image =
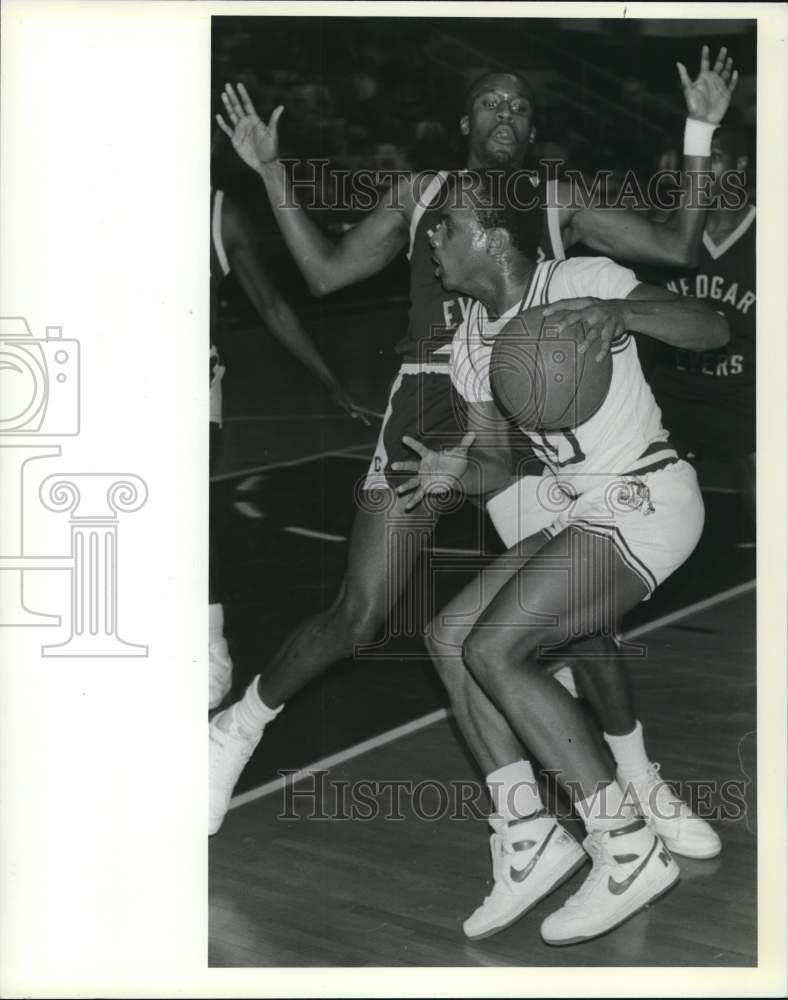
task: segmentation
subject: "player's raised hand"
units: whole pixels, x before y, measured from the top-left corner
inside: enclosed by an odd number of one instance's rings
[[[689,117],[715,125],[721,122],[729,106],[731,97],[738,80],[738,71],[733,68],[733,59],[727,56],[727,48],[723,46],[720,50],[714,66],[710,68],[709,47],[704,45],[702,49],[699,74],[695,81],[691,80],[686,68],[681,62],[676,64],[685,98]]]
[[[445,495],[458,488],[460,480],[468,465],[467,454],[476,434],[469,432],[463,438],[459,446],[439,452],[432,451],[420,442],[407,436],[402,437],[402,442],[419,456],[419,461],[392,462],[392,470],[400,472],[412,472],[417,474],[397,488],[397,493],[401,495],[412,493],[405,509],[410,512],[429,495]]]
[[[278,156],[278,122],[284,110],[282,105],[275,108],[267,125],[259,117],[243,84],[238,83],[238,95],[231,84],[226,85],[221,97],[230,125],[225,121],[222,115],[216,115],[217,122],[224,133],[230,138],[237,153],[252,169],[260,172],[266,164],[275,160]]]
[[[579,344],[577,349],[580,354],[584,353],[598,341],[598,352],[595,357],[596,362],[602,361],[609,352],[613,340],[625,332],[626,328],[622,311],[616,300],[606,300],[586,297],[557,301],[544,309],[544,326],[549,328],[552,333],[559,335],[569,327],[579,322],[583,323],[585,334],[584,341]]]

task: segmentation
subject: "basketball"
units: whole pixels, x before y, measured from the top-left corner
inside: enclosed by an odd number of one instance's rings
[[[544,320],[544,305],[528,309],[512,318],[496,337],[491,356],[490,376],[492,392],[499,408],[525,431],[555,431],[574,428],[589,419],[601,406],[609,389],[612,372],[612,359],[609,353],[600,363],[595,360],[596,349],[580,354],[577,349],[586,336],[584,326],[580,321],[558,333],[550,327],[551,319]]]

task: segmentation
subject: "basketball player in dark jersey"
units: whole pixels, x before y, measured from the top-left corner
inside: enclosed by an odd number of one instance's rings
[[[397,497],[391,463],[412,457],[400,440],[407,435],[429,441],[432,448],[457,443],[461,437],[450,393],[448,346],[455,326],[468,308],[467,300],[442,290],[431,261],[427,238],[439,219],[440,198],[434,193],[435,205],[425,197],[435,174],[401,176],[372,213],[335,244],[324,237],[298,206],[287,173],[278,158],[277,123],[283,109],[277,107],[267,127],[259,119],[246,92],[240,87],[240,101],[230,86],[223,96],[230,125],[219,119],[241,157],[261,175],[283,234],[313,293],[325,294],[378,272],[410,243],[412,250],[410,348],[393,388],[379,444],[367,481],[371,497],[387,491],[386,503],[359,503],[350,543],[347,572],[338,597],[330,609],[308,620],[286,642],[236,705],[217,716],[211,724],[211,798],[209,832],[215,833],[224,818],[234,784],[261,737],[265,725],[280,713],[284,701],[325,669],[374,639],[401,593],[419,550],[413,537],[424,539],[435,512],[419,509],[417,527],[410,533],[402,526],[396,579],[389,554],[392,521],[406,522],[406,499]],[[550,256],[563,257],[562,243],[582,242],[601,253],[664,264],[694,261],[703,225],[702,213],[686,210],[661,225],[632,212],[582,207],[559,183],[554,200],[548,196],[545,224]],[[486,73],[471,86],[460,128],[468,140],[467,168],[520,169],[533,139],[534,101],[528,84],[518,73]],[[686,134],[686,170],[708,169],[710,134],[725,113],[736,78],[723,49],[712,70],[704,47],[699,77],[693,82],[680,70],[691,121]],[[512,730],[487,734],[502,765],[519,759],[522,750]],[[698,130],[706,136],[706,144],[697,145]]]
[[[720,350],[700,354],[681,349],[661,352],[659,363],[647,375],[672,439],[685,453],[736,463],[751,518],[755,516],[756,228],[756,211],[744,184],[733,187],[725,181],[745,178],[749,160],[748,136],[742,128],[722,126],[712,139],[713,196],[716,204],[708,213],[696,270],[666,279],[666,286],[674,292],[702,299],[727,318],[732,334],[730,343]],[[735,195],[738,204],[730,205]]]
[[[219,317],[219,284],[232,271],[266,327],[277,340],[292,353],[326,386],[334,401],[352,416],[359,415],[355,405],[316,349],[296,315],[268,278],[264,263],[258,251],[256,234],[239,206],[221,190],[212,190],[211,195],[210,291],[210,467],[213,472],[219,458],[222,417],[221,381],[225,370],[221,360],[221,325]],[[209,708],[217,707],[231,687],[232,664],[224,634],[224,618],[221,600],[221,564],[218,539],[220,506],[211,495],[209,506]]]

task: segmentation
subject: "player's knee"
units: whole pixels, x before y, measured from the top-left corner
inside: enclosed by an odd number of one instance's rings
[[[425,647],[433,663],[438,674],[446,687],[450,689],[460,682],[466,671],[460,655],[461,649],[461,641],[459,637],[454,635],[451,630],[441,626],[437,620],[432,620],[424,630],[422,636]]]
[[[472,630],[463,643],[462,649],[463,661],[476,679],[483,687],[495,689],[501,684],[502,675],[509,671],[509,665],[502,654],[502,650],[491,633],[481,630]]]
[[[459,656],[462,644],[462,638],[451,628],[442,621],[442,614],[438,615],[426,624],[422,632],[422,637],[429,654],[444,657],[451,656]]]
[[[463,644],[463,659],[470,672],[481,685],[489,690],[505,692],[516,676],[517,684],[527,683],[532,673],[538,673],[538,659],[530,645],[521,639],[517,645],[507,641],[499,634],[499,630],[473,630]]]
[[[343,588],[332,609],[332,614],[336,628],[350,654],[356,647],[374,642],[381,627],[381,613],[373,602],[351,593]]]

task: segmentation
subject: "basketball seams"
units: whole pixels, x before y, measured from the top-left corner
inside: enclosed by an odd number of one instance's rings
[[[470,312],[465,321],[465,347],[472,371],[478,380],[486,378],[492,398],[499,404],[499,408],[509,410],[512,402],[504,392],[497,393],[493,388],[491,373],[492,365],[492,351],[487,366],[480,362],[475,361],[471,342],[472,330],[477,329],[481,344],[494,349],[498,334],[488,338],[484,337],[484,318],[486,311],[478,300],[475,304],[475,312]],[[554,273],[557,260],[537,264],[521,299],[517,312],[509,321],[519,317],[532,306],[534,299],[538,296],[544,297],[544,289]],[[525,333],[530,334],[526,321],[521,320]],[[538,351],[535,356],[538,361]],[[545,374],[541,372],[541,379]]]
[[[575,273],[583,275],[582,266],[577,258],[578,263],[575,267],[572,260],[556,261],[557,266],[550,276],[545,292],[545,300],[549,302],[550,286],[560,264],[563,274],[576,296],[585,297],[586,293],[584,288],[578,288],[574,283]],[[580,355],[576,353],[576,357],[582,358],[582,366],[577,374],[575,390],[573,395],[566,408],[558,419],[563,419],[575,404],[584,378],[586,364],[590,361],[587,351]],[[614,338],[611,343],[610,353],[613,354],[625,349],[629,345],[630,333],[626,332]],[[597,406],[580,422],[572,425],[579,426],[592,418],[600,410],[608,396],[612,382],[612,370],[611,379]],[[607,261],[602,266],[602,273],[608,270],[607,265],[615,262]]]
[[[534,401],[535,411],[538,415],[543,412],[546,404],[547,392],[546,374],[541,351],[538,347],[534,353]],[[539,305],[544,306],[547,300],[547,290],[551,282],[557,266],[558,261],[550,261],[540,275],[541,281],[541,289],[537,292],[536,287],[529,306],[533,307],[534,301],[538,296],[540,300]],[[542,318],[536,340],[538,345],[542,340],[544,329],[544,318]],[[540,386],[542,390],[542,399],[537,394]]]
[[[541,429],[555,433],[587,423],[599,410],[608,396],[612,374],[612,356],[598,363],[592,358],[590,363],[599,367],[599,371],[589,369],[587,353],[577,353],[577,345],[582,342],[584,326],[573,324],[576,335],[567,335],[552,345],[549,336],[549,322],[545,322],[543,314],[549,284],[558,266],[558,262],[552,262],[540,272],[531,299],[540,303],[529,307],[536,315],[528,317],[518,314],[522,326],[508,325],[495,339],[490,360],[490,382],[491,394],[514,421],[527,433]]]
[[[575,358],[581,357],[581,367],[576,378],[575,390],[570,399],[565,409],[556,420],[561,422],[575,405],[585,369],[587,358],[586,352],[580,355],[575,351]],[[574,424],[569,424],[566,426],[577,426]],[[599,407],[594,410],[595,414]],[[585,334],[585,328],[583,325],[583,330]],[[591,419],[592,414],[587,419]]]
[[[582,354],[582,367],[577,376],[575,390],[567,404],[566,408],[556,420],[563,420],[575,404],[585,369],[586,360],[586,355]],[[561,265],[567,263],[560,261],[554,261],[551,268],[542,292],[541,304],[544,305],[550,304],[550,291],[553,280]],[[540,340],[544,329],[544,320],[540,330]],[[543,404],[538,411],[543,412]],[[544,375],[545,381],[543,384],[546,385],[546,375]],[[590,414],[588,419],[594,414]],[[597,412],[598,408],[593,411]],[[575,356],[578,356],[576,351]]]
[[[550,290],[553,279],[558,269],[556,260],[555,266],[551,271],[543,289],[542,298],[542,305],[546,305],[550,303]],[[565,409],[560,415],[558,419],[562,420],[566,415],[574,404],[577,397],[577,393],[582,376],[582,370],[577,381],[575,389]],[[540,332],[540,340],[543,333],[545,324],[543,320]],[[538,412],[543,412],[544,404],[540,408]]]

